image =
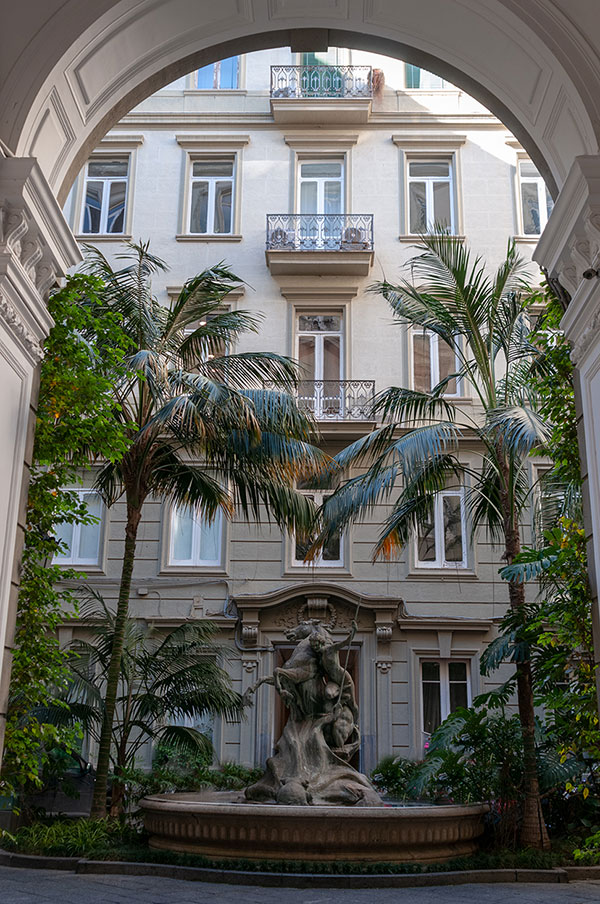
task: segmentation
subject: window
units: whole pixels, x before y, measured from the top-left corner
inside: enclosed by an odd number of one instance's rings
[[[422,660],[421,669],[423,731],[427,736],[431,735],[448,716],[459,707],[466,707],[470,705],[471,697],[468,663],[464,661],[448,660]]]
[[[415,330],[412,334],[413,372],[413,387],[416,391],[428,393],[443,380],[458,372],[460,363],[457,353],[435,333],[425,330]],[[444,395],[457,397],[462,394],[462,381],[454,377],[447,382]]]
[[[303,562],[306,554],[311,545],[311,540],[301,540],[293,537],[293,546],[292,565],[310,567],[343,567],[344,563],[343,548],[343,536],[336,533],[314,559],[307,563]],[[298,484],[298,490],[313,501],[318,508],[332,495],[331,476],[326,474],[324,478],[312,478],[306,482]]]
[[[344,169],[343,160],[326,159],[322,160],[301,160],[299,167],[299,188],[300,214],[342,214],[344,206]]]
[[[239,88],[239,56],[234,56],[203,67],[197,71],[196,88],[203,90],[230,90]]]
[[[101,499],[96,492],[89,490],[75,490],[79,497],[81,502],[85,503],[89,514],[98,520],[91,524],[74,524],[64,523],[56,526],[55,536],[65,547],[64,552],[57,554],[54,559],[55,563],[62,565],[98,565],[100,557],[100,547],[102,531],[102,519],[104,508]]]
[[[172,507],[171,512],[169,558],[169,565],[202,566],[221,566],[221,556],[222,518],[220,511],[211,523],[188,507]]]
[[[412,64],[405,63],[405,79],[406,89],[426,89],[426,90],[447,88],[448,84],[443,78]]]
[[[465,518],[464,494],[462,490],[445,490],[436,494],[429,522],[423,523],[418,530],[417,541],[417,563],[418,567],[459,568],[466,568]]]
[[[542,177],[532,162],[527,160],[521,160],[519,164],[519,186],[522,235],[540,235],[545,227],[554,205],[553,201]]]
[[[455,229],[454,216],[454,197],[452,163],[449,159],[408,160],[408,215],[409,233],[414,234],[421,234],[432,230],[435,225],[442,225],[454,233]]]
[[[190,208],[189,223],[189,233],[194,234],[232,234],[232,219],[234,184],[234,159],[198,159],[191,162]]]
[[[80,232],[84,234],[124,234],[130,159],[128,155],[121,157],[96,157],[89,160],[86,167],[84,183],[83,205]]]
[[[297,316],[297,356],[301,369],[302,378],[298,390],[299,404],[317,418],[343,416],[343,403],[342,388],[340,384],[343,374],[343,318],[341,312],[299,312]]]

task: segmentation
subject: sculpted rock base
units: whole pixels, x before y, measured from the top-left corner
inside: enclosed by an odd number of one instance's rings
[[[309,717],[300,722],[290,717],[276,746],[276,754],[267,760],[265,773],[259,781],[247,788],[245,793],[248,800],[262,802],[272,802],[289,805],[331,804],[357,806],[381,806],[381,799],[366,777],[357,771],[337,755],[329,746],[324,735],[324,730],[330,722],[330,716],[317,718]]]

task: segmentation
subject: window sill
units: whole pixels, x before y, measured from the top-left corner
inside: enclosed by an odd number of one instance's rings
[[[246,96],[249,92],[245,89],[214,89],[187,88],[183,90],[184,96],[189,95],[216,96],[225,95],[229,96],[233,95],[240,96]]]
[[[513,238],[516,244],[530,244],[537,245],[540,240],[541,234],[536,235],[514,235]]]
[[[94,242],[127,242],[132,240],[132,234],[118,233],[111,234],[76,234],[75,237],[78,242],[84,242],[88,244],[94,244]]]
[[[418,244],[421,240],[421,236],[417,234],[402,234],[398,236],[398,240],[403,243]],[[462,243],[466,241],[465,235],[449,235],[448,238],[455,241]]]
[[[325,579],[329,577],[344,578],[352,579],[352,574],[347,568],[335,566],[330,567],[326,566],[313,566],[309,564],[305,566],[290,566],[285,569],[283,573],[284,577],[310,576],[310,578],[318,578]]]
[[[181,242],[202,242],[206,243],[211,242],[241,242],[243,237],[241,234],[177,234],[175,237],[176,241]]]
[[[447,580],[460,582],[464,580],[469,581],[475,581],[479,580],[478,575],[472,570],[468,568],[455,568],[457,569],[434,567],[430,568],[413,566],[413,568],[408,571],[407,580],[428,580],[435,579],[436,581],[443,580]]]
[[[222,566],[204,565],[166,565],[161,567],[158,573],[159,576],[171,575],[178,575],[201,574],[207,576],[213,576],[222,578],[227,576],[227,572]]]
[[[62,569],[66,570],[71,569],[90,575],[98,576],[105,575],[105,569],[100,565],[96,564],[96,565],[80,563],[75,563],[53,562],[52,565],[57,565]]]

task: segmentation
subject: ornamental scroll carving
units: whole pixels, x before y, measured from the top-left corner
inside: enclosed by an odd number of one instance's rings
[[[4,249],[17,259],[38,293],[45,299],[50,288],[55,284],[57,277],[57,269],[46,248],[38,227],[28,216],[24,208],[17,208],[5,204],[0,206],[0,250],[4,245]]]
[[[43,356],[43,351],[39,342],[29,330],[18,313],[6,297],[0,294],[0,316],[20,341],[27,349],[36,364],[42,360]]]

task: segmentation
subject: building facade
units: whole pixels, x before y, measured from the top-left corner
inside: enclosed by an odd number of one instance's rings
[[[332,454],[373,428],[369,405],[375,393],[393,384],[427,390],[454,367],[432,334],[414,333],[392,319],[386,300],[368,289],[375,279],[394,281],[414,252],[416,236],[440,221],[495,267],[513,236],[529,259],[551,212],[551,199],[536,168],[502,123],[468,95],[426,71],[391,58],[341,49],[321,54],[297,54],[284,47],[231,58],[195,71],[150,97],[122,119],[99,144],[74,184],[64,211],[77,238],[98,246],[112,259],[124,238],[151,240],[151,251],[168,262],[170,270],[154,282],[155,294],[166,303],[191,276],[223,259],[246,284],[226,298],[228,306],[264,314],[260,333],[247,336],[236,350],[267,350],[293,356],[304,367],[299,399],[318,421],[325,450]],[[168,629],[187,618],[212,618],[237,654],[230,665],[235,686],[242,691],[273,670],[290,652],[285,632],[303,618],[319,618],[341,637],[357,612],[359,629],[347,658],[358,691],[362,733],[361,768],[368,771],[386,754],[421,757],[429,734],[455,706],[467,704],[490,683],[479,674],[479,659],[505,609],[508,592],[498,577],[499,554],[482,534],[471,543],[462,490],[450,489],[437,497],[432,522],[393,563],[372,562],[372,550],[386,506],[332,542],[310,566],[303,562],[304,550],[273,527],[219,519],[211,526],[158,500],[148,504],[140,527],[131,614]],[[116,596],[122,554],[124,510],[119,502],[108,512],[90,490],[83,490],[101,523],[72,529],[64,562],[82,567],[108,601]],[[215,723],[212,736],[219,759],[255,764],[270,754],[285,717],[271,689],[263,686],[246,721]],[[454,384],[449,394],[470,412],[477,407],[464,386]],[[477,467],[480,454],[465,435],[461,455]],[[303,487],[318,503],[332,488]],[[61,630],[64,642],[79,626],[72,622]]]

